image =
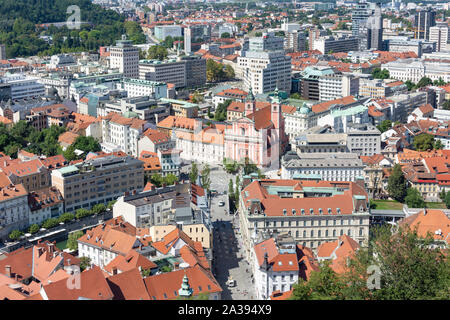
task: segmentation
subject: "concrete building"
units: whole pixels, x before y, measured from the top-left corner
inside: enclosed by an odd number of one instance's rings
[[[429,61],[425,61],[418,59],[411,58],[409,59],[401,59],[383,64],[381,66],[382,69],[387,69],[389,72],[391,78],[400,80],[405,81],[410,80],[416,84],[422,77],[427,77],[434,81],[441,79],[446,82],[450,82],[450,65],[445,64],[438,62]]]
[[[0,84],[5,84],[10,86],[12,100],[21,99],[26,99],[44,96],[45,94],[45,88],[43,84],[39,83],[40,78],[30,77],[23,74],[11,74],[0,78]]]
[[[138,119],[136,113],[127,110],[122,117],[122,115],[112,112],[102,118],[102,141],[101,146],[103,151],[108,153],[120,150],[135,157],[139,157],[138,150],[138,143],[140,135],[146,130],[146,123],[144,120]]]
[[[199,86],[206,83],[206,60],[198,56],[184,56],[177,59],[173,59],[165,61],[151,60],[141,60],[139,63],[139,79],[146,80],[170,83],[174,84],[176,88],[185,87]]]
[[[78,64],[77,63],[72,55],[68,54],[60,54],[58,55],[52,55],[50,59],[50,64],[49,62],[48,68],[53,69],[61,68],[65,68],[71,66],[75,66]]]
[[[130,193],[142,190],[144,182],[143,166],[142,162],[130,156],[121,156],[112,154],[87,160],[77,164],[54,170],[51,172],[52,185],[58,189],[65,201],[65,212],[73,212],[81,208],[90,209],[96,204],[101,203],[106,204],[127,192]]]
[[[414,22],[414,35],[415,39],[422,39],[429,40],[430,28],[436,25],[436,12],[430,9],[426,9],[424,10],[420,10],[415,13]]]
[[[181,37],[182,35],[182,27],[179,25],[163,25],[159,26],[155,26],[154,29],[154,34],[157,39],[163,41],[169,36],[174,37]]]
[[[319,101],[329,101],[348,96],[357,96],[359,89],[359,78],[351,74],[344,74],[340,72],[336,71],[331,74],[325,74],[319,77]]]
[[[297,154],[291,150],[283,157],[281,179],[307,179],[331,181],[350,181],[357,182],[358,179],[363,179],[364,170],[364,165],[356,153],[327,153],[325,158],[323,152],[315,153],[303,153]]]
[[[370,124],[350,124],[347,128],[347,146],[350,152],[355,153],[361,156],[371,156],[375,154],[379,154],[381,150],[381,132],[374,126]]]
[[[431,42],[435,42],[436,44],[436,51],[438,52],[447,50],[449,41],[450,40],[449,33],[449,27],[447,23],[446,22],[444,23],[440,23],[436,26],[430,27],[429,41]]]
[[[306,67],[300,74],[300,94],[304,99],[311,100],[320,100],[320,88],[319,81],[321,77],[334,74],[335,70],[333,68],[326,66],[317,67],[316,65],[312,67]]]
[[[431,41],[414,39],[410,39],[409,37],[398,37],[387,40],[389,52],[412,52],[416,53],[418,57],[422,57],[423,53],[431,53],[436,51],[436,43]]]
[[[361,244],[368,240],[369,234],[369,221],[370,215],[368,205],[368,197],[364,187],[354,182],[341,182],[302,180],[254,180],[244,175],[239,207],[240,221],[240,229],[242,234],[245,254],[248,260],[251,254],[253,236],[264,231],[290,234],[296,241],[314,250],[322,243],[329,241],[337,240],[339,236],[346,234],[352,237]]]
[[[150,96],[154,98],[154,99],[167,98],[167,83],[150,81],[146,80],[137,79],[129,78],[125,78],[122,82],[122,86],[123,90],[127,91],[129,98],[135,97],[146,96]]]
[[[340,52],[359,51],[359,38],[352,36],[343,36],[339,37],[329,36],[325,36],[314,40],[312,50],[318,50],[323,54],[327,54],[331,52]]]
[[[116,42],[116,46],[112,46],[110,49],[110,67],[114,69],[117,68],[121,74],[122,73],[124,77],[135,78],[139,78],[139,49],[133,45],[131,40],[126,40],[124,36],[123,39]]]
[[[284,48],[287,52],[295,52],[304,51],[306,48],[306,37],[305,32],[301,31],[294,31],[292,32],[287,32],[285,41]]]

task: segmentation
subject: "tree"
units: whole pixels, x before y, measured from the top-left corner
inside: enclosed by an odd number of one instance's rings
[[[14,230],[9,234],[9,238],[12,240],[17,240],[22,236],[23,236],[24,233],[18,230]]]
[[[424,238],[419,237],[416,229],[412,229],[407,226],[402,226],[393,235],[391,229],[386,226],[374,230],[374,239],[371,244],[371,249],[374,255],[372,262],[379,266],[381,273],[381,288],[374,292],[374,299],[401,300],[432,299],[449,299],[449,294],[448,290],[450,283],[450,266],[443,251],[437,250],[430,246],[434,242],[433,237],[430,233]]]
[[[91,211],[83,208],[81,208],[77,210],[76,211],[75,217],[78,219],[80,219],[87,216],[91,215]]]
[[[298,92],[294,93],[290,95],[290,99],[296,99],[300,100],[302,98],[300,94],[301,93],[296,93]]]
[[[433,146],[435,150],[443,149],[444,147],[444,146],[441,141],[442,140],[437,139],[436,141],[435,139],[434,145],[435,146]]]
[[[235,179],[235,190],[234,199],[236,203],[238,203],[240,198],[240,179],[238,174]]]
[[[430,85],[434,84],[433,83],[433,82],[430,78],[426,77],[422,77],[419,81],[415,87],[418,88],[424,87]]]
[[[442,108],[445,110],[450,110],[450,100],[447,100],[443,103]]]
[[[160,60],[162,61],[166,59],[168,55],[168,51],[167,50],[164,46],[159,45],[155,45],[150,47],[147,54],[147,58],[150,59]]]
[[[76,159],[80,158],[76,155],[75,151],[76,147],[75,149],[74,145],[69,145],[63,153],[64,158],[68,161],[78,160]]]
[[[414,89],[416,85],[410,80],[407,80],[405,83],[405,84],[407,87],[408,91],[410,91]]]
[[[195,92],[192,97],[192,99],[191,99],[193,103],[200,103],[204,101],[204,96],[198,92]]]
[[[173,46],[174,40],[171,36],[167,36],[163,42],[164,47],[168,48],[172,48]]]
[[[93,212],[96,214],[102,213],[106,211],[106,207],[103,203],[99,203],[95,205],[94,205],[92,209],[92,213]]]
[[[255,37],[261,37],[262,36],[262,32],[259,32],[259,31],[255,33]]]
[[[395,164],[392,172],[388,180],[388,185],[387,189],[390,196],[391,197],[395,200],[400,202],[403,203],[405,198],[407,194],[407,183],[403,173],[400,164]]]
[[[54,218],[49,218],[42,223],[42,227],[46,229],[50,229],[56,227],[59,223],[58,219]]]
[[[208,191],[209,193],[211,183],[210,176],[210,168],[208,164],[205,164],[201,172],[201,179],[202,187]]]
[[[450,208],[450,192],[447,192],[445,195],[444,201],[445,203],[447,208]]]
[[[189,179],[191,183],[196,184],[197,182],[198,174],[199,174],[197,165],[194,161],[192,164],[191,170],[189,174]]]
[[[207,81],[212,82],[218,81],[223,79],[224,75],[224,69],[222,64],[213,60],[214,59],[208,59],[206,65],[206,69]]]
[[[392,127],[392,121],[387,119],[385,120],[383,120],[380,125],[377,126],[378,130],[382,133],[388,130]]]
[[[227,64],[228,65],[225,65],[224,71],[226,79],[234,79],[235,77],[235,72],[232,66]]]
[[[60,215],[58,219],[58,222],[64,222],[64,223],[72,221],[75,217],[74,214],[70,213],[65,213],[61,215]]]
[[[416,151],[423,151],[432,150],[434,147],[434,136],[430,134],[424,133],[414,136],[413,144]]]
[[[300,279],[298,283],[293,286],[293,293],[290,300],[340,300],[344,298],[343,294],[344,284],[336,273],[330,268],[330,261],[326,261],[320,265],[319,270],[311,272],[310,278],[308,282]]]
[[[414,188],[408,188],[406,197],[405,198],[405,203],[411,208],[421,208],[425,207],[425,202],[422,196],[418,190]]]
[[[67,248],[71,250],[77,250],[78,248],[78,242],[77,240],[84,235],[83,231],[79,230],[69,234],[67,242]]]
[[[228,188],[228,195],[231,200],[235,199],[234,198],[234,186],[233,181],[230,177]]]
[[[372,72],[372,75],[374,79],[388,79],[390,76],[389,71],[386,69],[381,70],[381,68],[374,68]]]
[[[101,151],[101,147],[99,142],[94,138],[91,136],[78,136],[73,144],[74,148],[83,151],[85,155],[86,154],[90,152],[97,152]]]
[[[117,200],[112,200],[108,202],[107,205],[107,209],[112,210],[114,205],[115,204]]]
[[[227,110],[228,106],[232,103],[232,99],[228,99],[222,103],[219,103],[215,111],[214,120],[219,121],[223,121],[227,119]]]
[[[28,232],[32,234],[33,234],[37,233],[40,229],[39,225],[38,224],[34,224],[30,226]]]
[[[80,270],[83,271],[89,267],[90,267],[91,263],[91,259],[88,257],[83,256],[83,257],[80,258]]]
[[[225,32],[221,34],[221,38],[230,38],[230,33],[226,32]]]

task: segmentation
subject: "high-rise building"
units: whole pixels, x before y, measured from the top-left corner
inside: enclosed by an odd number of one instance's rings
[[[185,54],[190,54],[191,52],[191,29],[192,28],[188,27],[184,29],[184,48]]]
[[[424,39],[429,40],[430,30],[430,28],[436,25],[436,12],[431,10],[432,9],[428,9],[426,10],[418,11],[415,15],[414,24],[414,28],[415,38],[418,39]]]
[[[352,11],[352,35],[358,38],[360,50],[365,50],[373,48],[378,50],[382,49],[383,20],[381,14],[381,4],[377,3],[368,3],[364,1],[358,2],[357,8]]]
[[[435,42],[436,44],[436,51],[444,51],[447,49],[447,45],[450,39],[449,38],[449,28],[448,24],[444,22],[445,23],[438,23],[436,26],[430,27],[430,33],[429,38],[430,42]]]
[[[306,48],[306,37],[304,32],[302,31],[294,31],[292,32],[287,32],[286,34],[285,47],[286,51],[295,52],[304,51]]]
[[[116,46],[110,47],[110,64],[111,68],[118,68],[120,73],[123,73],[124,77],[135,78],[139,78],[139,49],[133,45],[131,40],[126,40],[126,36],[124,35],[121,40],[116,41]]]
[[[262,37],[250,38],[248,51],[243,51],[241,55],[238,59],[238,64],[239,72],[243,77],[246,90],[252,89],[254,93],[260,94],[273,91],[277,88],[283,91],[290,92],[291,88],[291,57],[286,55],[284,49],[284,39],[280,37],[276,37],[271,33],[264,33]]]

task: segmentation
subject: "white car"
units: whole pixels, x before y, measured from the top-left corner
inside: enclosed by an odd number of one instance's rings
[[[220,201],[219,203],[219,207],[221,207],[225,205],[225,202],[224,201]]]

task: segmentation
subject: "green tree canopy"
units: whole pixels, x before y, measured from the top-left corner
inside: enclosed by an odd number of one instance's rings
[[[38,224],[34,224],[30,226],[28,232],[32,234],[37,233],[40,229],[39,225]]]
[[[84,235],[83,231],[79,230],[80,231],[76,231],[69,234],[67,242],[67,248],[71,250],[77,250],[78,248],[78,242],[77,240]]]
[[[381,68],[374,68],[372,72],[372,75],[374,79],[388,79],[390,75],[388,70],[386,69],[381,70]]]
[[[383,120],[380,125],[377,126],[378,130],[382,133],[388,130],[392,127],[392,121],[387,119],[385,120]]]
[[[229,32],[225,32],[221,34],[221,38],[230,38],[230,33]]]
[[[191,168],[191,172],[190,170],[189,176],[190,182],[195,184],[197,181],[197,180],[199,173],[197,165],[195,162],[193,162]]]
[[[9,238],[12,240],[18,240],[23,234],[24,233],[18,230],[14,230],[9,234]]]
[[[160,60],[162,61],[166,59],[168,55],[168,51],[167,50],[164,46],[158,45],[152,45],[148,50],[147,58],[150,59]]]
[[[411,208],[421,208],[425,207],[425,202],[422,196],[418,190],[414,188],[408,188],[406,197],[405,198],[405,203]]]
[[[391,174],[388,179],[388,185],[387,189],[390,196],[391,197],[395,200],[403,203],[405,198],[407,194],[407,182],[405,178],[400,165],[396,164],[393,168],[393,170]]]
[[[211,183],[210,174],[210,168],[208,164],[205,164],[201,172],[201,179],[202,187],[208,191],[210,190]]]
[[[433,150],[435,145],[434,140],[434,136],[430,134],[426,133],[424,133],[414,136],[413,144],[415,149],[418,151],[422,151]]]

